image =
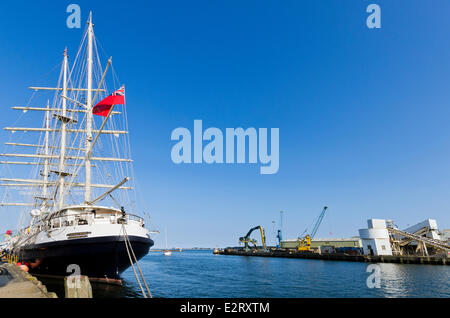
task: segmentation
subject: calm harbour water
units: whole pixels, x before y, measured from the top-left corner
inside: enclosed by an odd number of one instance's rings
[[[180,253],[174,253],[168,257],[159,252],[152,252],[139,262],[153,296],[160,298],[260,298],[347,297],[353,298],[362,297],[450,297],[450,266],[394,264],[379,264],[381,269],[381,288],[367,288],[367,279],[372,273],[365,272],[370,264],[363,263],[292,259],[229,256],[213,255],[212,251],[188,251]],[[93,285],[94,298],[134,298],[142,296],[133,272],[131,268],[121,275],[125,284],[121,287],[115,286]],[[61,297],[65,297],[62,283],[42,280],[50,291],[54,291]]]

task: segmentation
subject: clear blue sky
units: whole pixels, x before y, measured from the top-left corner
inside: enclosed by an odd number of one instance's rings
[[[279,210],[285,210],[285,238],[296,238],[318,215],[326,204],[330,209],[317,236],[350,237],[358,234],[358,229],[365,227],[367,218],[393,218],[401,228],[429,218],[436,218],[441,228],[450,228],[450,14],[450,4],[447,0],[425,1],[338,1],[262,0],[122,1],[11,1],[2,4],[0,22],[1,126],[11,126],[19,115],[8,107],[26,104],[31,93],[26,87],[39,84],[42,78],[61,61],[61,53],[66,45],[73,53],[78,47],[83,30],[66,28],[66,6],[72,2],[81,5],[83,24],[87,19],[89,10],[93,10],[96,34],[106,53],[113,56],[115,69],[127,87],[127,102],[136,174],[154,225],[162,231],[167,227],[170,246],[236,246],[238,238],[255,225],[265,226],[271,244],[275,237],[272,221],[279,221]],[[260,176],[258,165],[174,165],[170,159],[172,130],[178,127],[193,129],[194,119],[202,119],[205,127],[280,128],[280,171],[277,175]],[[371,3],[379,4],[382,11],[382,29],[370,31],[366,26],[366,7]],[[156,246],[164,246],[164,234],[156,237]],[[2,131],[0,137],[5,141],[8,135]]]

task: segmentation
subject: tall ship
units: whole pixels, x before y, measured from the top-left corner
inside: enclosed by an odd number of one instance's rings
[[[125,97],[125,86],[120,83],[112,65],[112,59],[105,56],[103,64],[99,51],[103,50],[95,36],[91,13],[77,53],[70,62],[67,48],[63,53],[58,82],[55,87],[30,87],[34,94],[27,105],[12,108],[23,112],[20,119],[35,127],[5,127],[10,139],[6,144],[7,153],[1,153],[0,188],[4,191],[0,203],[3,214],[16,213],[20,216],[18,230],[1,247],[17,257],[20,262],[27,264],[31,273],[44,276],[63,277],[74,273],[88,276],[91,280],[121,284],[120,274],[148,253],[153,243],[143,217],[137,215],[137,200],[128,131]]]

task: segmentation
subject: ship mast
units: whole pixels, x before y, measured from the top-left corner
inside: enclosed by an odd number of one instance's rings
[[[9,157],[31,159],[43,159],[43,162],[31,161],[18,162],[14,161],[0,161],[0,164],[17,165],[44,165],[41,174],[43,178],[39,179],[4,178],[0,176],[0,187],[23,187],[27,188],[42,187],[42,193],[36,199],[42,200],[41,208],[46,209],[51,206],[55,207],[55,211],[61,210],[67,200],[65,196],[71,187],[84,188],[84,204],[92,205],[104,199],[117,189],[126,190],[134,189],[123,185],[129,181],[129,177],[124,178],[118,185],[92,183],[92,170],[95,166],[91,161],[132,163],[132,159],[119,158],[93,157],[93,149],[100,136],[107,134],[116,136],[129,133],[127,131],[113,130],[104,130],[107,121],[114,115],[122,114],[113,110],[113,106],[99,129],[94,130],[93,106],[99,93],[107,91],[102,86],[107,72],[111,64],[112,58],[110,58],[97,89],[93,88],[94,82],[94,45],[95,40],[91,12],[89,16],[87,35],[87,59],[85,64],[86,76],[85,88],[69,87],[70,78],[67,50],[65,48],[62,75],[62,87],[29,87],[34,91],[55,91],[63,99],[59,107],[50,107],[49,101],[46,107],[15,106],[13,109],[24,111],[42,111],[46,113],[44,128],[20,127],[7,127],[3,129],[12,132],[45,132],[44,144],[5,143],[10,146],[14,146],[38,148],[44,148],[44,153],[29,154],[19,153],[0,153],[0,157]],[[85,134],[84,148],[74,148],[69,145],[67,140],[70,133]],[[72,174],[67,171],[68,167],[80,167],[85,166],[85,182],[75,182],[74,178],[78,175],[78,170]],[[85,113],[85,127],[70,127],[78,122],[73,118],[74,113]],[[69,92],[81,92],[86,93],[86,104],[68,97]],[[52,146],[50,144],[51,133],[60,133],[60,144]],[[0,202],[0,206],[35,206],[36,203],[13,203]],[[107,189],[103,194],[93,199],[92,192],[93,188]],[[51,127],[51,115],[61,123],[60,127]],[[84,155],[74,155],[67,153],[72,150],[83,151]],[[80,109],[67,107],[71,103],[84,106]],[[65,163],[69,160],[81,160],[81,163]],[[51,173],[58,175],[56,180],[50,180]],[[52,196],[49,192],[50,188],[56,188]],[[55,154],[52,149],[59,149],[60,154]],[[67,176],[73,176],[69,182]],[[53,160],[60,160],[56,163],[52,163]],[[53,201],[52,206],[48,201]],[[57,165],[57,169],[51,169]],[[84,85],[80,82],[80,86]]]
[[[87,102],[86,125],[86,147],[85,152],[86,156],[85,163],[85,203],[90,202],[91,194],[91,165],[92,143],[93,139],[92,132],[92,123],[93,119],[92,110],[92,78],[93,56],[93,32],[92,15],[91,11],[88,24],[88,50],[87,65],[88,69],[87,76]]]
[[[45,122],[46,120],[45,128],[46,126],[44,145],[44,153],[46,157],[44,160],[43,179],[44,179],[43,186],[42,201],[43,199],[43,207],[48,207],[48,200],[47,193],[48,187],[49,165],[49,161],[48,157],[49,153],[49,131],[48,131],[50,127],[50,112],[48,111],[50,107],[49,105],[49,101],[47,101],[47,105],[46,109],[47,109]]]
[[[66,98],[62,98],[62,116],[60,117],[61,121],[61,142],[60,147],[59,170],[58,172],[59,176],[59,196],[58,205],[61,210],[64,203],[64,199],[65,167],[66,140],[66,126],[69,121],[66,116],[67,114],[67,103]],[[63,73],[63,87],[62,96],[67,97],[67,71],[68,65],[67,48],[64,52]]]

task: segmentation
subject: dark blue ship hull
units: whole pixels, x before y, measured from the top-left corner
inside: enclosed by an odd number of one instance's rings
[[[24,246],[15,254],[19,256],[19,261],[29,264],[30,273],[37,275],[52,277],[64,277],[72,275],[84,275],[89,277],[93,281],[97,281],[109,283],[121,283],[120,274],[131,266],[130,259],[128,254],[123,236],[111,236],[109,237],[88,238],[60,241],[42,244]],[[147,255],[154,243],[151,239],[133,236],[130,236],[129,239],[135,255],[138,260]]]

